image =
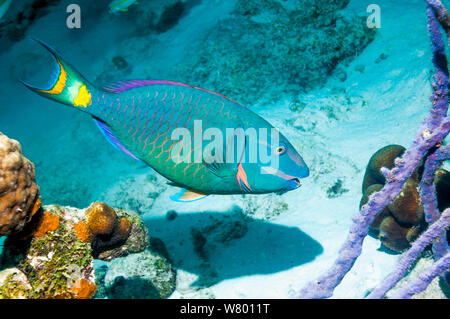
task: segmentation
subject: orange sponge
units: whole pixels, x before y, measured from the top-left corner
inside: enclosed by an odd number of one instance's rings
[[[73,228],[75,231],[78,239],[79,239],[83,242],[90,242],[92,241],[94,236],[93,236],[92,232],[91,232],[83,221],[80,221],[75,224],[74,224]]]
[[[79,278],[73,285],[71,289],[74,294],[76,299],[91,299],[94,295],[97,289],[97,285],[94,284],[83,278]]]
[[[42,237],[49,231],[53,231],[57,230],[60,224],[60,220],[59,217],[51,213],[45,211],[40,217],[37,225],[32,234],[36,237]]]

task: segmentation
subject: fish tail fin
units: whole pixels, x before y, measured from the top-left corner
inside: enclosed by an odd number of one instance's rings
[[[20,80],[27,88],[36,93],[49,99],[87,111],[88,107],[92,104],[92,93],[95,88],[77,71],[69,64],[63,60],[59,54],[53,49],[41,40],[33,39],[49,51],[54,58],[56,67],[47,89],[42,89],[31,85],[21,80]]]

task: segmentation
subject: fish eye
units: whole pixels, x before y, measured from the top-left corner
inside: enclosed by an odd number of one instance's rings
[[[286,147],[282,145],[278,146],[278,147],[274,149],[275,154],[278,155],[283,155],[281,154],[285,153],[286,149]]]

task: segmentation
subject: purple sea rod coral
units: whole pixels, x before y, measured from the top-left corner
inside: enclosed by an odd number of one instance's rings
[[[372,291],[367,298],[372,299],[382,298],[399,280],[403,278],[409,268],[419,255],[425,248],[428,244],[441,234],[445,232],[446,227],[450,226],[450,209],[446,209],[442,214],[439,219],[428,228],[417,240],[413,242],[412,246],[402,257],[396,268],[381,285]],[[420,280],[421,284],[415,284],[414,293],[417,293],[425,289],[434,277],[440,274],[449,268],[448,257],[448,252],[445,260],[448,262],[442,266],[442,262],[436,263],[428,270],[431,273],[436,273],[433,277],[426,275]],[[396,292],[394,299],[409,294],[405,291],[404,292]],[[403,291],[406,288],[402,288]],[[419,277],[421,278],[423,274]]]
[[[424,204],[425,218],[428,224],[432,224],[438,220],[440,215],[437,205],[436,187],[434,182],[434,173],[441,165],[443,161],[450,159],[450,146],[447,145],[439,148],[427,158],[424,167],[420,188],[421,200]],[[440,234],[438,234],[438,238],[432,242],[433,255],[435,259],[441,258],[449,249],[444,231]]]
[[[310,282],[294,295],[298,298],[324,298],[331,297],[335,288],[339,284],[350,269],[362,251],[362,243],[368,232],[370,224],[376,216],[380,212],[397,197],[406,181],[419,166],[422,160],[426,159],[425,169],[421,183],[426,188],[421,190],[421,199],[425,205],[425,214],[430,225],[427,231],[414,242],[410,250],[406,252],[395,272],[381,285],[385,288],[377,290],[371,294],[371,298],[380,298],[402,278],[419,253],[428,243],[434,242],[435,259],[439,260],[416,281],[405,287],[393,297],[398,298],[406,298],[426,288],[431,279],[449,269],[448,247],[442,245],[435,245],[437,236],[440,243],[447,243],[443,240],[445,229],[450,225],[448,208],[440,217],[437,207],[435,191],[430,184],[429,180],[442,161],[448,158],[448,147],[443,147],[442,142],[450,131],[450,118],[447,114],[448,108],[448,69],[444,46],[439,26],[441,25],[450,40],[450,18],[447,11],[439,0],[426,0],[428,4],[427,12],[428,18],[428,28],[431,38],[435,73],[433,79],[433,93],[431,97],[432,106],[429,114],[419,127],[412,145],[401,157],[395,160],[396,166],[390,170],[385,168],[381,170],[386,179],[386,183],[381,190],[371,195],[368,202],[361,207],[361,211],[355,216],[347,238],[340,250],[338,257],[332,267],[317,279]]]

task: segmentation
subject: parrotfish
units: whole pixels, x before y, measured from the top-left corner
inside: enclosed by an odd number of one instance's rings
[[[137,0],[114,0],[109,4],[110,12],[112,13],[116,13],[128,11],[128,9],[131,5],[136,4],[138,4]]]
[[[12,1],[13,0],[0,0],[0,20],[1,20],[3,16],[4,16],[8,9]]]
[[[263,118],[235,101],[218,93],[179,82],[160,80],[130,80],[120,81],[102,88],[95,86],[88,81],[49,46],[41,41],[36,40],[51,53],[55,61],[56,71],[45,89],[36,87],[22,81],[25,86],[40,95],[50,99],[73,107],[89,114],[103,134],[115,147],[135,159],[144,163],[169,180],[170,184],[181,188],[181,191],[170,198],[177,201],[193,201],[211,194],[246,194],[283,193],[297,188],[301,185],[300,179],[309,176],[309,170],[303,159],[288,140],[275,128]]]

